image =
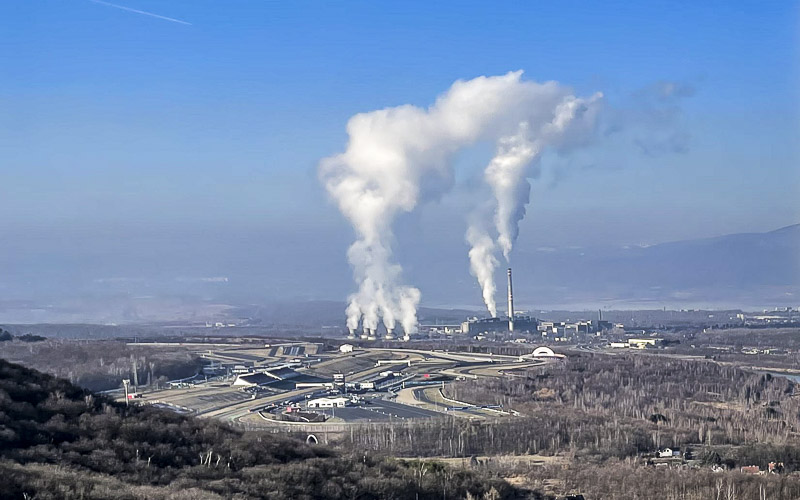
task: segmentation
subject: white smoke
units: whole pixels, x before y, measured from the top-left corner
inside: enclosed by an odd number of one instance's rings
[[[485,179],[492,189],[496,201],[495,224],[498,235],[497,242],[507,262],[511,250],[519,232],[518,226],[519,222],[525,216],[525,207],[529,201],[530,185],[527,179],[527,170],[531,162],[539,153],[538,145],[529,140],[529,126],[527,122],[519,124],[519,132],[513,136],[502,138],[499,142],[498,152],[488,165],[485,172]]]
[[[401,324],[406,333],[412,333],[416,331],[417,327],[417,322],[416,311],[421,297],[421,293],[418,289],[411,287],[402,287],[400,290],[399,304],[401,320]]]
[[[449,160],[457,150],[481,140],[496,141],[519,133],[521,123],[536,124],[558,123],[553,110],[572,96],[555,82],[540,83],[521,81],[522,71],[491,77],[480,77],[467,81],[457,81],[427,109],[407,105],[358,114],[349,119],[347,126],[349,141],[343,153],[324,159],[320,165],[319,177],[343,214],[353,225],[357,238],[347,252],[359,290],[351,295],[347,312],[347,326],[354,330],[360,322],[364,328],[375,329],[381,319],[387,328],[393,329],[398,319],[407,333],[413,332],[417,324],[416,310],[420,297],[419,289],[401,284],[401,267],[392,261],[393,223],[399,214],[413,210],[418,204],[423,183],[431,184],[426,192],[445,189],[429,182],[437,177],[450,177],[452,167]],[[540,125],[534,131],[543,132]]]
[[[494,281],[494,271],[498,263],[494,255],[495,249],[495,243],[493,239],[483,227],[474,224],[469,227],[466,235],[467,241],[470,246],[469,255],[471,272],[477,279],[481,287],[484,301],[492,317],[497,317],[496,303],[494,296],[496,289]]]
[[[593,133],[602,94],[598,93],[587,99],[564,95],[558,103],[542,102],[550,108],[539,108],[539,122],[530,119],[520,122],[515,134],[499,139],[496,154],[488,164],[484,176],[493,193],[496,205],[494,219],[497,236],[497,245],[501,249],[506,261],[510,263],[510,254],[519,233],[519,224],[526,214],[526,208],[530,200],[530,184],[527,179],[539,175],[538,161],[545,148],[552,147],[564,152],[587,141]],[[467,240],[471,247],[469,254],[473,274],[477,277],[482,289],[484,300],[491,315],[496,316],[494,297],[495,288],[493,277],[498,263],[493,254],[494,247],[486,230],[481,228],[479,219],[474,219],[467,231]]]

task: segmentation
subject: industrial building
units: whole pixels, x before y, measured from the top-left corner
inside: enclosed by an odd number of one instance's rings
[[[345,397],[327,398],[322,398],[312,399],[307,402],[307,408],[341,408],[346,407],[350,399]]]
[[[462,323],[462,332],[466,334],[475,335],[485,333],[506,333],[511,331],[523,333],[536,331],[539,322],[534,318],[530,316],[516,315],[513,320],[514,330],[509,329],[510,321],[506,318],[473,318]]]
[[[612,329],[611,322],[600,320],[582,320],[574,322],[552,321],[540,321],[536,330],[544,337],[550,338],[554,340],[562,340],[579,335],[599,334],[604,331]]]
[[[471,319],[462,323],[461,327],[462,333],[469,334],[495,333],[518,332],[537,332],[538,321],[531,316],[517,315],[514,310],[513,295],[512,270],[508,267],[507,274],[508,280],[507,284],[508,316],[504,318],[493,317],[480,319],[476,318]]]

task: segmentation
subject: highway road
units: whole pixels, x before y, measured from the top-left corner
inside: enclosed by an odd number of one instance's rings
[[[467,364],[443,370],[440,373],[456,377],[463,376],[468,378],[489,377],[502,377],[505,371],[520,370],[541,366],[548,363],[549,360],[543,359],[538,359],[534,361],[515,362],[511,363],[506,362],[494,363]]]
[[[457,353],[442,351],[434,351],[417,349],[393,348],[367,348],[368,351],[377,352],[386,351],[396,353],[411,353],[419,355],[425,358],[437,358],[451,361],[464,362],[490,362],[503,360],[504,361],[515,361],[520,358],[516,356],[483,354],[473,353]]]
[[[447,400],[441,393],[439,387],[425,387],[413,389],[413,394],[415,399],[428,405],[431,405],[438,410],[452,416],[472,419],[475,418],[487,418],[500,416],[500,413],[492,413],[473,404],[459,401]]]

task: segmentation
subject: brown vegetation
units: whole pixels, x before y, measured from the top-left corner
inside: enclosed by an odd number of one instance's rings
[[[511,470],[492,468],[545,494],[562,495],[581,490],[589,498],[672,498],[679,499],[800,498],[800,480],[793,474],[754,477],[735,472],[713,473],[711,466],[732,470],[755,464],[764,469],[771,460],[785,463],[785,472],[800,471],[800,400],[795,393],[795,384],[785,378],[753,373],[708,361],[624,354],[614,356],[583,354],[558,363],[521,372],[507,378],[486,378],[449,384],[446,396],[478,404],[502,404],[505,409],[513,408],[524,416],[486,421],[450,420],[358,429],[342,437],[338,444],[349,449],[363,449],[410,456],[466,457],[477,455],[514,455],[531,454],[554,455],[567,459],[568,466],[528,466]],[[676,468],[648,466],[647,455],[664,446],[693,450],[696,460]]]
[[[154,408],[119,405],[61,380],[0,360],[0,478],[0,499],[155,499],[258,498],[279,500],[300,499],[414,499],[513,498],[522,493],[508,484],[483,472],[451,469],[435,463],[402,462],[374,457],[370,454],[338,455],[329,449],[274,435],[240,432],[218,422],[187,417]]]
[[[198,372],[202,366],[201,360],[187,351],[173,348],[162,350],[156,347],[140,347],[132,346],[120,341],[109,340],[105,341],[51,340],[33,343],[14,341],[0,343],[0,357],[67,380],[80,386],[95,391],[100,391],[120,388],[122,379],[138,379],[140,386],[155,386],[168,380],[190,377]],[[133,373],[134,365],[137,371],[136,378]]]
[[[650,356],[587,356],[569,359],[566,363],[532,369],[515,378],[487,378],[450,384],[447,396],[457,400],[481,404],[499,404],[519,411],[524,417],[478,422],[452,419],[444,423],[414,423],[388,428],[366,427],[341,440],[344,446],[420,456],[468,456],[475,454],[571,453],[580,456],[626,458],[667,446],[767,445],[778,451],[796,469],[800,469],[800,459],[788,456],[784,449],[798,442],[795,431],[800,425],[800,399],[793,396],[795,384],[783,378],[755,374],[705,361],[688,361]]]

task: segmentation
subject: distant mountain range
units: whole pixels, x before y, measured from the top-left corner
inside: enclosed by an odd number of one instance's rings
[[[800,305],[800,223],[765,233],[743,233],[703,239],[673,242],[649,246],[633,246],[610,248],[541,249],[518,254],[514,261],[517,295],[524,300],[548,306],[588,304],[640,305],[657,303],[667,306],[687,305],[699,306],[757,308],[774,305]]]
[[[746,233],[644,246],[594,246],[559,248],[517,248],[513,257],[515,300],[518,309],[535,311],[548,310],[698,308],[755,310],[777,306],[800,306],[800,223],[765,233]],[[91,282],[69,293],[58,290],[46,299],[0,299],[0,323],[115,323],[138,324],[166,321],[196,322],[216,319],[252,317],[266,324],[342,325],[345,299],[354,286],[342,254],[326,251],[300,256],[276,255],[264,262],[279,263],[265,269],[257,254],[246,254],[246,261],[229,256],[225,261],[232,267],[218,270],[232,277],[207,280],[159,282],[144,277],[137,281]],[[420,246],[404,256],[405,281],[421,288],[423,307],[420,311],[421,320],[433,317],[445,321],[485,312],[476,280],[469,274],[465,248],[455,244],[440,249]],[[505,311],[505,268],[501,266],[496,275],[498,309]],[[259,288],[271,292],[258,296]]]

